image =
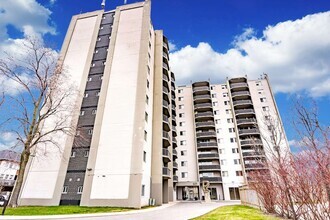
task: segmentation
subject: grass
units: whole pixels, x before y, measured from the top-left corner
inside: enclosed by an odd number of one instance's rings
[[[278,220],[281,218],[274,217],[263,213],[259,210],[248,206],[238,205],[234,205],[232,206],[224,206],[216,209],[202,216],[192,219],[195,220]]]
[[[28,216],[33,215],[50,215],[71,214],[82,214],[101,213],[120,212],[133,210],[135,210],[131,208],[109,207],[92,207],[70,206],[20,206],[22,207],[12,208],[7,208],[5,214],[6,215],[15,215],[20,216],[24,215]]]

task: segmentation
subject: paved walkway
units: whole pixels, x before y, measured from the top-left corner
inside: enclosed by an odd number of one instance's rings
[[[232,205],[240,204],[240,201],[222,201],[220,202],[205,203],[197,202],[180,202],[172,203],[158,207],[148,209],[140,210],[118,213],[101,213],[95,214],[73,215],[45,216],[26,216],[0,217],[0,219],[59,219],[63,220],[66,219],[71,219],[94,220],[185,220],[197,217],[211,211],[216,208],[221,206]]]

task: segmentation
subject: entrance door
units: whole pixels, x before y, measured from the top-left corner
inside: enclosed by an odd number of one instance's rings
[[[230,199],[233,200],[240,200],[239,189],[238,187],[233,187],[231,188],[230,186],[229,190],[230,194]]]
[[[210,196],[211,200],[217,200],[217,189],[215,188],[210,188]]]

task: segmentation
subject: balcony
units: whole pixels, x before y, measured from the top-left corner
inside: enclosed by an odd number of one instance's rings
[[[230,85],[231,84],[240,83],[246,83],[247,82],[247,78],[245,77],[236,77],[238,78],[233,78],[229,80]]]
[[[178,176],[174,175],[173,178],[173,182],[178,182]]]
[[[239,107],[237,106],[241,107],[254,105],[253,104],[251,100],[237,100],[239,101],[234,101],[233,104],[234,107]]]
[[[173,169],[178,169],[178,165],[177,162],[173,162]]]
[[[163,62],[163,68],[168,71],[169,69],[168,65],[167,64]]]
[[[195,104],[194,107],[195,110],[212,110],[213,108],[212,109],[212,104],[210,103],[204,103],[202,104]]]
[[[165,74],[163,74],[163,80],[167,82],[169,82],[169,77]]]
[[[209,95],[198,95],[194,96],[194,101],[198,102],[199,101],[211,101],[211,96]]]
[[[202,112],[204,113],[199,113],[195,114],[195,118],[198,119],[202,119],[206,120],[209,119],[213,119],[213,112]]]
[[[262,141],[259,139],[243,139],[245,140],[241,140],[241,146],[250,145],[254,146],[257,145],[263,145]]]
[[[166,42],[163,42],[163,47],[167,49],[167,51],[169,51],[168,46]]]
[[[209,82],[207,81],[199,81],[201,82],[196,82],[192,84],[193,88],[201,87],[204,86],[208,86],[209,88]]]
[[[163,92],[167,94],[169,93],[169,89],[167,87],[163,86]]]
[[[210,121],[206,122],[196,122],[196,128],[205,128],[209,127],[214,128],[215,126],[214,121]]]
[[[260,134],[259,129],[242,129],[238,131],[239,135],[251,135]]]
[[[172,151],[173,155],[173,159],[174,157],[175,159],[179,156],[177,156],[177,152],[174,148]]]
[[[210,94],[208,93],[210,93],[210,89],[209,86],[202,86],[200,87],[194,87],[193,90],[194,95]]]
[[[0,180],[1,187],[2,186],[14,186],[15,182],[15,180]]]
[[[163,178],[165,178],[169,179],[170,177],[171,172],[169,168],[165,167],[163,167]]]
[[[244,152],[242,153],[243,157],[265,157],[265,156],[264,152],[261,152],[256,151],[252,152]]]
[[[238,109],[240,110],[235,110],[235,115],[238,116],[244,116],[242,115],[246,116],[253,115],[255,114],[255,111],[252,109]]]
[[[168,133],[163,131],[163,146],[166,147],[170,145],[170,138]]]
[[[199,165],[199,171],[210,171],[214,170],[219,171],[220,169],[220,165]]]
[[[234,83],[230,84],[230,88],[233,90],[231,91],[240,90],[248,89],[248,84],[246,83]]]
[[[217,142],[198,142],[197,144],[197,148],[200,149],[217,149],[218,147],[218,146]]]
[[[197,132],[196,134],[197,138],[203,138],[212,137],[216,137],[216,132],[214,131],[210,131],[208,132]]]
[[[246,164],[244,165],[246,170],[261,169],[267,169],[267,167],[265,165],[260,163],[255,163],[257,164]]]
[[[213,182],[222,182],[222,177],[200,177],[200,182],[206,181]]]
[[[169,151],[169,150],[163,148],[162,151],[163,160],[166,162],[170,162],[171,160],[171,155]]]
[[[169,117],[165,115],[163,115],[163,129],[168,132],[169,130],[170,132],[170,128]]]
[[[252,124],[253,125],[257,123],[255,118],[252,118],[248,119],[237,119],[236,121],[238,126],[239,125],[245,125],[243,124],[251,125]]]
[[[163,57],[167,59],[168,61],[169,59],[168,54],[167,53],[163,51]]]
[[[219,159],[219,154],[217,153],[208,153],[206,154],[200,154],[198,155],[198,159],[203,160],[208,160]]]
[[[172,141],[173,143],[177,143],[177,139],[174,137],[172,137]]]
[[[237,99],[246,99],[250,97],[250,92],[246,91],[241,91],[239,92],[235,92],[231,93],[232,97],[232,98],[236,100]]]

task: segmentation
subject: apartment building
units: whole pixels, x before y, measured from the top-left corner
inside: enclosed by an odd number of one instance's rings
[[[3,150],[1,151],[0,152],[0,193],[8,198],[9,193],[11,192],[15,184],[15,180],[16,178],[17,172],[19,169],[20,158],[20,154],[14,151],[10,150]]]
[[[283,140],[279,146],[283,149],[289,149],[280,117],[271,89],[267,75],[257,80],[249,80],[245,77],[229,79],[224,84],[211,84],[207,81],[193,83],[192,85],[180,86],[176,89],[177,94],[178,134],[178,168],[177,199],[203,199],[203,193],[200,187],[203,181],[210,181],[210,187],[211,199],[218,200],[239,200],[239,194],[238,187],[248,182],[248,172],[258,169],[267,169],[264,162],[266,158],[265,156],[271,149],[271,134],[267,119],[278,122],[280,132],[283,136]]]
[[[76,125],[76,135],[55,137],[61,141],[61,146],[47,146],[47,155],[32,157],[28,164],[27,171],[19,201],[19,205],[39,205],[50,206],[63,205],[140,207],[148,205],[150,197],[159,205],[174,200],[175,178],[172,173],[177,169],[175,162],[177,156],[176,149],[175,77],[169,68],[168,42],[162,31],[155,31],[150,21],[150,1],[120,6],[111,11],[101,10],[73,16],[61,52],[63,63],[79,91],[72,101],[72,108],[68,113],[72,124]],[[38,155],[39,148],[35,148],[34,155]]]

